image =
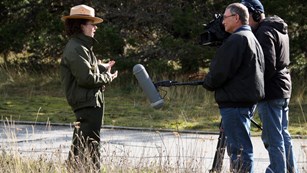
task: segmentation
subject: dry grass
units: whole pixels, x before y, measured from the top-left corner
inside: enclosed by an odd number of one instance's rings
[[[213,156],[216,148],[217,140],[217,135],[213,138],[208,138],[199,134],[193,134],[187,135],[176,132],[162,133],[157,131],[151,134],[135,131],[120,138],[114,134],[120,132],[115,132],[105,136],[102,134],[100,154],[101,152],[101,168],[99,172],[109,172],[113,173],[122,172],[127,172],[131,173],[140,172],[147,172],[158,173],[165,172],[188,173],[192,172],[199,173],[207,172],[211,169]],[[18,129],[19,126],[15,125],[13,121],[7,121],[4,128],[0,128],[3,132],[0,131],[1,142],[0,155],[0,172],[9,173],[13,172],[20,173],[36,172],[53,173],[63,173],[78,172],[85,173],[96,172],[89,164],[79,164],[74,170],[66,164],[66,160],[70,144],[71,137],[68,137],[67,141],[56,147],[51,150],[43,147],[47,142],[50,147],[53,141],[43,138],[37,138],[36,133],[49,133],[54,135],[58,132],[52,130],[53,126],[47,125],[44,132],[35,132],[35,126],[31,128],[22,136],[18,133],[25,129]],[[300,143],[300,147],[301,154],[296,152],[301,173],[306,172],[307,155],[306,144]],[[228,173],[229,160],[225,155],[223,172]],[[257,170],[264,165],[263,161],[255,159]],[[72,129],[67,133],[72,135]],[[264,147],[261,152],[266,152]]]

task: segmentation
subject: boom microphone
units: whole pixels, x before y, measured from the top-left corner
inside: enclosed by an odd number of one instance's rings
[[[151,107],[158,109],[162,107],[164,103],[164,101],[161,97],[154,84],[150,78],[146,70],[143,65],[139,64],[138,64],[133,67],[133,73],[136,77],[140,86],[147,97],[150,101],[151,103]]]

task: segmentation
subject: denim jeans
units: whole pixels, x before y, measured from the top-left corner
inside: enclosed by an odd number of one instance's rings
[[[276,99],[274,100],[263,101],[258,104],[258,112],[263,125],[262,138],[263,142],[265,146],[268,151],[270,160],[270,164],[266,170],[266,173],[286,173],[287,171],[290,173],[297,173],[298,170],[294,156],[292,143],[290,134],[288,131],[288,117],[289,109],[288,107],[289,103],[289,99]]]
[[[253,147],[250,136],[250,127],[251,123],[250,118],[252,118],[255,108],[255,106],[248,108],[220,108],[220,112],[222,116],[222,125],[226,137],[227,145],[227,152],[230,159],[230,166],[231,172],[241,173],[247,173],[245,172],[253,173],[254,170]]]

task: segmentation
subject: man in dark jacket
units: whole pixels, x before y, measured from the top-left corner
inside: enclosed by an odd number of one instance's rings
[[[249,23],[253,30],[255,35],[262,47],[265,59],[265,98],[258,105],[258,110],[263,126],[262,139],[265,146],[269,153],[270,160],[270,164],[265,172],[284,173],[288,172],[291,173],[298,172],[295,159],[294,160],[293,147],[291,137],[288,131],[288,107],[291,94],[291,80],[290,73],[287,67],[288,67],[290,62],[289,53],[289,41],[287,25],[280,17],[276,16],[265,18],[263,5],[257,0],[245,0],[241,2],[249,9],[250,15]]]
[[[253,148],[250,136],[250,119],[252,118],[257,102],[263,98],[264,98],[264,56],[260,45],[252,32],[248,22],[249,15],[248,10],[245,6],[239,3],[233,3],[228,6],[224,12],[223,23],[227,32],[232,34],[228,37],[217,51],[215,56],[212,60],[209,71],[204,80],[203,87],[211,91],[215,91],[215,99],[219,106],[220,112],[222,116],[222,126],[224,130],[227,141],[227,150],[231,160],[230,163],[231,172],[253,172]]]
[[[71,8],[69,16],[63,16],[62,18],[65,22],[66,31],[70,39],[66,45],[63,54],[60,65],[61,73],[61,79],[67,100],[74,112],[76,117],[76,122],[73,137],[72,148],[69,154],[69,162],[74,163],[71,165],[75,166],[75,164],[81,163],[81,165],[77,165],[78,169],[82,168],[82,170],[78,170],[78,172],[92,172],[92,169],[99,169],[99,160],[100,156],[99,152],[100,136],[100,130],[102,122],[103,106],[103,95],[104,85],[110,83],[113,79],[117,77],[117,70],[115,73],[111,73],[111,69],[115,62],[111,60],[108,64],[103,64],[98,61],[93,52],[93,46],[96,41],[93,37],[97,28],[96,24],[100,23],[104,20],[95,16],[94,9],[85,5],[79,5]]]

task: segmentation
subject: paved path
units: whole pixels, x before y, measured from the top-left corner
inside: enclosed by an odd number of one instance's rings
[[[140,168],[149,166],[152,167],[167,168],[173,172],[208,172],[211,168],[217,143],[218,135],[212,134],[164,132],[151,131],[131,130],[104,128],[101,131],[101,141],[102,143],[101,152],[104,164],[125,170],[125,168],[130,167]],[[29,156],[32,158],[43,156],[52,159],[58,159],[62,161],[66,159],[70,144],[73,130],[70,126],[53,125],[23,124],[6,124],[0,121],[0,151],[13,152],[17,153],[22,156]],[[255,172],[260,173],[264,171],[269,162],[268,155],[259,137],[252,137],[254,147],[255,167]],[[300,170],[301,173],[307,172],[307,139],[294,139],[294,148]],[[224,172],[228,172],[229,164],[229,157],[225,156],[223,168]]]

